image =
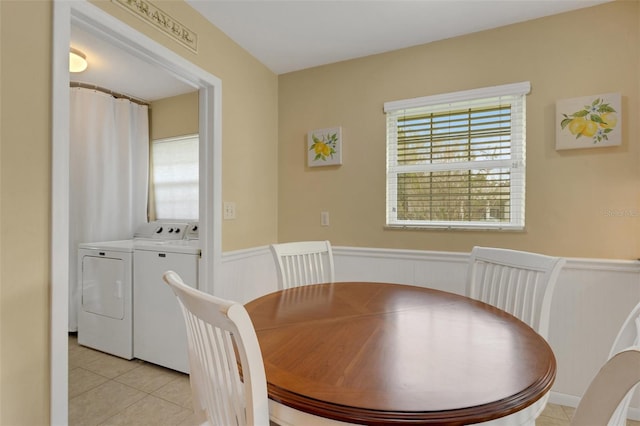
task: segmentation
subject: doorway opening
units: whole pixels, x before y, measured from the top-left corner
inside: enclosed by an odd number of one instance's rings
[[[54,1],[52,80],[52,169],[51,278],[50,367],[51,371],[50,392],[51,425],[65,425],[68,420],[68,358],[67,343],[68,339],[69,243],[69,144],[69,82],[68,61],[71,26],[76,25],[88,28],[101,38],[153,65],[161,68],[175,77],[197,88],[199,92],[199,133],[200,137],[199,158],[199,206],[200,240],[202,255],[199,272],[201,289],[213,294],[221,260],[221,179],[222,175],[221,144],[221,81],[174,52],[152,40],[87,1],[76,2]]]

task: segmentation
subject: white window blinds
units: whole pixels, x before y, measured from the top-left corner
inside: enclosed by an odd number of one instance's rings
[[[152,188],[156,219],[163,219],[198,220],[199,208],[199,135],[180,137],[152,141]]]
[[[387,118],[387,226],[456,228],[520,229],[524,227],[525,181],[525,96],[531,89],[528,82],[385,103],[384,108]]]

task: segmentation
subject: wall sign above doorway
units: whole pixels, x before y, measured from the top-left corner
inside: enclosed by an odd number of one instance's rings
[[[161,30],[180,43],[197,54],[197,47],[198,37],[196,33],[192,31],[175,19],[147,0],[112,0],[112,2],[121,6],[146,22],[151,24]]]

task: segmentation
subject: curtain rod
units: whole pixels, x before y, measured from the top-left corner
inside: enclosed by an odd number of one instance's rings
[[[149,102],[127,95],[121,94],[105,88],[92,84],[85,83],[79,82],[74,82],[70,82],[70,87],[77,87],[99,91],[108,94],[117,98],[123,98],[128,100],[134,103],[145,106],[149,106]]]

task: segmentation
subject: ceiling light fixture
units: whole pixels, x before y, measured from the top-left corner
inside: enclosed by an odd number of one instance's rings
[[[82,52],[78,50],[71,47],[70,49],[69,68],[70,72],[75,73],[81,72],[87,69],[88,64],[86,59],[86,55]]]

